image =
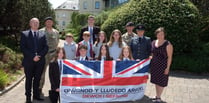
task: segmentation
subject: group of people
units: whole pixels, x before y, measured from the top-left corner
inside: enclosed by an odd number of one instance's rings
[[[125,61],[134,60],[139,61],[148,58],[152,58],[151,63],[150,69],[151,77],[151,82],[155,84],[156,88],[156,95],[152,100],[157,103],[161,103],[161,95],[163,91],[164,87],[168,86],[168,78],[171,62],[172,61],[173,47],[169,41],[165,39],[166,34],[165,29],[161,27],[156,30],[155,33],[157,39],[152,41],[151,41],[150,37],[144,36],[146,29],[143,24],[139,24],[136,26],[131,22],[129,22],[125,25],[127,32],[123,35],[120,30],[116,29],[112,32],[110,36],[109,41],[107,41],[107,36],[105,32],[100,30],[100,28],[94,25],[95,21],[94,16],[90,15],[87,20],[88,24],[87,26],[81,29],[80,35],[78,43],[75,43],[73,34],[69,33],[65,34],[65,41],[63,47],[58,47],[59,37],[59,32],[53,28],[53,19],[50,17],[45,18],[45,27],[39,30],[39,20],[36,18],[32,18],[30,21],[30,30],[24,31],[22,33],[20,45],[22,51],[24,56],[23,63],[25,73],[26,77],[25,86],[26,103],[31,103],[31,89],[33,85],[33,99],[44,101],[41,97],[43,85],[44,85],[46,68],[49,66],[49,76],[51,85],[51,89],[49,92],[49,96],[52,103],[57,103],[59,99],[60,72],[62,68],[62,60],[64,59],[85,61],[86,60],[116,60]],[[132,31],[136,28],[136,34]]]

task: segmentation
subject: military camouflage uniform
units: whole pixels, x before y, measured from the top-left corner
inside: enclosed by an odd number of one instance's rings
[[[130,45],[130,43],[132,38],[137,36],[138,35],[133,32],[131,33],[133,34],[128,34],[128,32],[126,32],[126,33],[122,35],[122,39],[129,47]]]
[[[40,84],[39,88],[42,89],[45,81],[45,75],[46,69],[50,62],[55,57],[56,53],[56,49],[58,45],[59,39],[59,33],[56,29],[52,29],[52,32],[47,32],[46,28],[45,27],[39,30],[45,32],[46,37],[47,41],[47,43],[49,50],[48,48],[48,53],[46,54],[45,59],[46,60],[44,69],[41,77]]]

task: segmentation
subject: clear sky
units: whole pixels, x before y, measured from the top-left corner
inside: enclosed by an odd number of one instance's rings
[[[55,9],[56,8],[66,1],[68,0],[47,0],[53,5],[51,6]]]

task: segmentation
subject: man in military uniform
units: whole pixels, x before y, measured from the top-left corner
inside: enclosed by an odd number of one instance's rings
[[[42,93],[42,89],[44,85],[45,79],[45,75],[46,69],[52,59],[55,57],[56,53],[56,49],[58,45],[59,39],[59,32],[55,29],[52,27],[54,22],[53,21],[52,17],[46,17],[45,20],[45,27],[41,28],[40,31],[45,32],[47,43],[47,44],[49,48],[48,52],[45,57],[46,61],[44,69],[41,77],[39,89],[40,89],[40,93]]]
[[[151,54],[151,41],[150,37],[144,36],[145,30],[145,26],[141,24],[138,24],[136,27],[136,31],[138,36],[137,36],[133,38],[132,39],[130,45],[131,51],[132,49],[133,58],[136,60],[142,60],[148,58]]]
[[[131,22],[129,22],[126,24],[126,28],[127,32],[126,33],[122,35],[122,39],[129,47],[130,45],[130,43],[132,38],[138,36],[133,32],[134,26],[135,25]]]

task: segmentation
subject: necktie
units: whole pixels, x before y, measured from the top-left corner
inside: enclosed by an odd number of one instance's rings
[[[35,53],[37,53],[37,36],[35,31],[34,33],[34,45]]]
[[[93,29],[94,28],[90,27],[90,32],[89,30],[90,34],[90,43],[93,44]]]
[[[143,38],[139,37],[139,43],[141,43],[142,39]]]
[[[84,43],[84,45],[87,46],[88,49],[88,44],[85,40]]]
[[[60,73],[62,70],[62,62],[63,61],[59,60],[59,65]]]

